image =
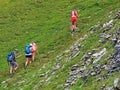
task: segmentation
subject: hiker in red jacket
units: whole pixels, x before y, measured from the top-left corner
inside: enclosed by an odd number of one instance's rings
[[[71,13],[71,17],[72,25],[72,31],[76,31],[76,25],[77,27],[76,22],[78,17],[78,13],[76,9],[73,9]]]
[[[36,54],[37,46],[35,42],[33,42],[31,43],[32,47],[32,59],[34,62]]]

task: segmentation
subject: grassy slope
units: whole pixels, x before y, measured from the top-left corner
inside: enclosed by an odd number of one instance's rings
[[[52,90],[56,88],[61,88],[60,84],[64,83],[65,80],[68,75],[66,72],[69,72],[68,68],[75,63],[77,63],[82,54],[77,58],[73,61],[65,65],[65,68],[58,71],[55,73],[59,74],[59,78],[53,78],[51,79],[52,83],[48,85],[44,82],[43,85],[39,84],[39,81],[46,78],[41,78],[40,79],[39,74],[43,73],[49,70],[53,65],[56,61],[54,58],[73,43],[75,41],[79,38],[89,33],[87,32],[90,27],[99,23],[102,24],[107,21],[111,18],[106,18],[110,11],[114,12],[118,10],[119,6],[119,0],[106,0],[100,1],[92,0],[88,0],[82,1],[84,0],[76,1],[76,2],[73,0],[69,1],[63,0],[48,0],[50,1],[44,0],[39,1],[29,0],[23,0],[19,1],[15,0],[1,0],[0,3],[0,28],[1,26],[0,33],[0,44],[1,42],[0,52],[1,54],[0,59],[1,57],[0,64],[1,62],[0,69],[0,81],[2,81],[8,78],[9,72],[8,68],[9,68],[6,62],[6,56],[9,51],[13,50],[14,47],[19,49],[21,51],[18,53],[23,55],[23,57],[17,60],[20,65],[20,67],[17,73],[11,81],[1,87],[2,88],[6,86],[8,87],[6,89],[12,90],[12,88],[18,88],[22,87],[26,90],[32,89],[35,83],[37,85],[35,89],[39,88],[47,90]],[[37,54],[37,57],[36,62],[29,66],[30,67],[26,70],[23,69],[23,63],[25,62],[24,53],[24,48],[27,43],[29,43],[34,40],[37,41],[38,48],[39,54],[45,54],[47,58],[40,58]],[[74,37],[71,37],[70,28],[70,13],[72,9],[75,5],[78,10],[80,15],[80,19],[78,21],[78,25],[80,30],[81,31],[76,33]],[[96,47],[94,43],[95,43],[96,40],[96,44],[98,39],[97,35],[102,31],[97,30],[95,34],[91,35],[91,38],[85,42],[82,43],[86,46],[83,50],[83,52],[89,51],[88,50],[88,49]],[[12,85],[16,82],[19,82],[26,79],[27,80],[24,84],[25,86],[19,84],[15,86]],[[72,87],[76,90],[79,86],[80,81],[78,81],[75,87]],[[94,84],[93,86],[92,82],[88,86],[86,90],[91,86],[97,87],[96,86],[98,85]],[[46,67],[47,68],[40,70],[44,63]],[[52,53],[47,53],[50,51],[55,51]],[[91,90],[95,89],[91,87]],[[93,41],[93,43],[91,43],[91,41]],[[94,42],[93,39],[95,40]],[[100,86],[99,84],[98,87]]]

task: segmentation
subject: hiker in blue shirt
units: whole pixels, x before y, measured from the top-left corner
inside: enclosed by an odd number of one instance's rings
[[[14,52],[9,52],[7,59],[7,60],[10,65],[10,78],[12,78],[19,66],[17,62],[16,63],[16,58],[22,57],[21,56],[21,55],[17,57],[16,56],[17,52],[18,54],[18,49],[15,49]]]

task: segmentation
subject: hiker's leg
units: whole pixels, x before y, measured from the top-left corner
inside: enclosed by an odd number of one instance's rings
[[[13,67],[10,66],[10,73],[11,75],[13,71]]]
[[[35,59],[36,51],[34,51],[32,57],[33,62]]]
[[[77,18],[76,17],[72,17],[72,28],[74,32],[76,29],[76,22]]]
[[[34,51],[32,54],[32,61],[34,61]]]
[[[25,67],[28,65],[29,59],[26,57]]]
[[[10,78],[14,77],[13,76],[13,68],[14,67],[10,66]]]
[[[73,26],[72,24],[73,31],[77,30],[76,29],[75,23]]]
[[[16,69],[17,70],[19,66],[17,62],[14,62],[15,66],[14,70],[16,73]]]
[[[30,65],[31,64],[33,60],[32,56],[34,55],[30,55],[29,58]]]
[[[30,58],[29,59],[30,64],[31,64],[33,60],[32,57]]]
[[[72,31],[74,31],[74,22],[72,22]]]
[[[17,70],[19,66],[17,66],[17,68],[16,66],[14,70],[16,71]]]
[[[76,30],[76,22],[75,20],[74,26],[74,30]]]
[[[74,31],[74,18],[72,16],[71,20],[72,24],[72,31]]]

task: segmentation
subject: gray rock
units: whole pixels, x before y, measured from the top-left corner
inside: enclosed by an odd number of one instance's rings
[[[120,82],[119,78],[116,78],[114,81],[114,88],[119,88],[120,89],[120,87],[118,85],[119,81]]]
[[[41,74],[38,76],[43,77],[45,76],[45,74]]]
[[[108,87],[104,90],[114,90],[113,87]]]
[[[72,81],[68,78],[66,81],[66,83],[71,83]]]
[[[120,19],[120,12],[119,10],[114,18],[115,19]]]
[[[103,90],[105,90],[106,86],[106,84],[103,84],[101,88]]]
[[[73,52],[71,55],[72,59],[73,58],[79,55],[80,51],[76,52]]]
[[[120,49],[120,45],[119,44],[115,46],[115,48],[119,53]]]
[[[71,71],[72,71],[76,70],[79,66],[80,65],[76,64],[71,67]]]
[[[116,63],[112,65],[111,64],[112,69],[114,69],[120,67],[120,63]]]
[[[113,38],[115,39],[112,39],[112,44],[115,46],[117,43],[117,38]]]
[[[111,35],[103,33],[103,34],[100,35],[100,39],[101,38],[109,39],[111,36]]]
[[[106,53],[106,48],[104,48],[98,53],[96,53],[92,55],[92,56],[96,58],[93,62],[94,63],[95,63],[100,60],[102,56]]]
[[[96,72],[92,72],[91,75],[94,76],[96,75]]]
[[[118,36],[120,33],[120,28],[118,28],[116,32]]]
[[[60,63],[56,63],[58,64],[56,65],[52,68],[53,73],[54,72],[60,68],[61,68],[61,64]]]
[[[71,84],[72,87],[75,83],[75,81],[72,81]]]
[[[113,27],[114,26],[113,21],[114,20],[110,20],[110,21],[103,24],[103,28],[108,28],[106,29],[110,28],[109,29]]]

